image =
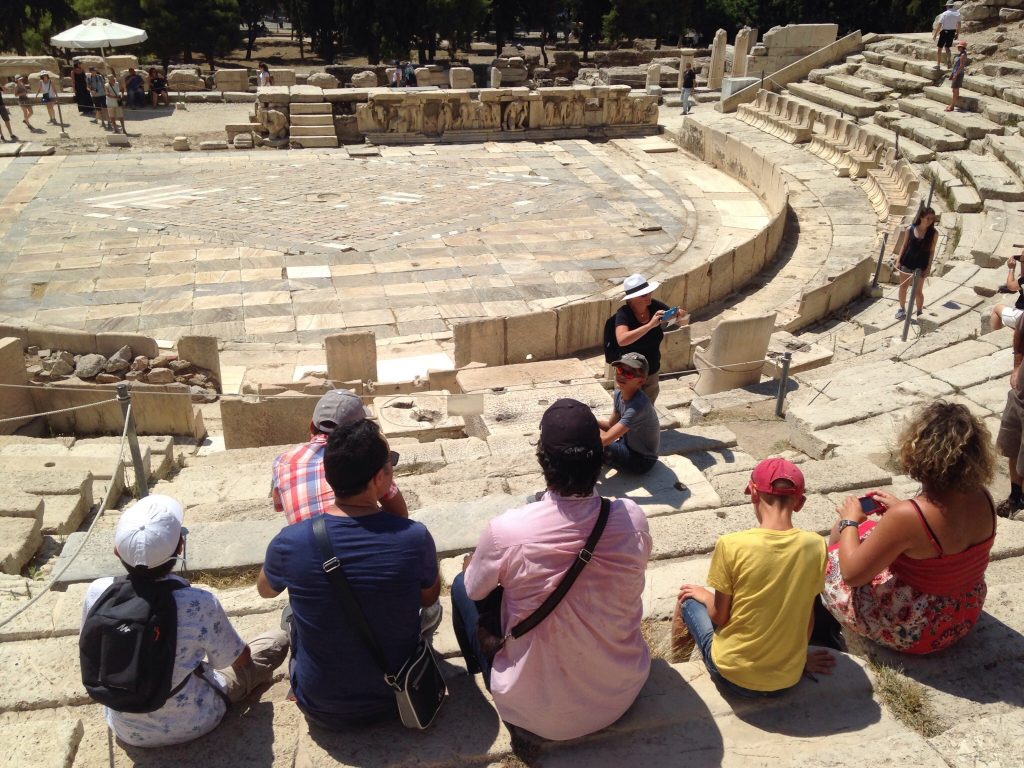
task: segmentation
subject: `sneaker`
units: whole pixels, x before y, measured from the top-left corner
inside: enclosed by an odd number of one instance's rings
[[[916,314],[917,317],[920,317],[922,314],[923,309],[917,309]]]
[[[996,507],[996,512],[999,517],[1010,518],[1018,511],[1024,508],[1024,500],[1016,499],[1011,496],[1001,501]]]
[[[905,319],[906,315],[904,308],[899,308],[895,314],[895,320],[901,320]]]
[[[420,612],[421,626],[420,633],[421,637],[428,638],[432,636],[441,622],[443,615],[443,609],[439,601],[433,605],[421,608]]]

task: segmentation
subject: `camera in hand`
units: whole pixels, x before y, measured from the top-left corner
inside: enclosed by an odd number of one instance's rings
[[[858,498],[858,500],[863,514],[868,515],[878,513],[884,510],[883,505],[873,497],[865,495]]]

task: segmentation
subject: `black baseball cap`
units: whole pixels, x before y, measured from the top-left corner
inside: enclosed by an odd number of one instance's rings
[[[591,408],[583,403],[572,398],[562,398],[555,401],[543,414],[540,425],[541,429],[540,445],[543,450],[568,458],[588,459],[601,454],[602,450],[599,426]]]

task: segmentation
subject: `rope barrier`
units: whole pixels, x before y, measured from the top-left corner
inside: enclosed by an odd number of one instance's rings
[[[4,627],[31,607],[50,591],[59,578],[67,571],[82,551],[91,535],[97,522],[104,514],[106,510],[106,498],[101,503],[92,521],[89,526],[81,543],[68,559],[60,570],[54,574],[41,591],[22,606],[0,621],[0,628]],[[124,469],[123,461],[124,449],[130,421],[131,404],[129,404],[119,445],[117,463]],[[116,464],[112,478],[116,472]]]
[[[0,424],[10,422],[26,420],[42,416],[47,416],[99,406],[110,403],[116,403],[117,399],[109,399],[92,403],[55,410],[0,419]],[[19,385],[1,385],[4,386],[21,386]],[[83,390],[79,389],[74,391],[80,392]]]

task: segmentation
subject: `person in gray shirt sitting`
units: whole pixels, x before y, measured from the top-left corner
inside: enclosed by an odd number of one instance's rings
[[[610,418],[597,421],[601,430],[601,440],[605,448],[605,462],[611,466],[625,472],[640,474],[649,471],[657,461],[660,441],[660,424],[654,405],[642,389],[649,371],[648,360],[641,354],[631,351],[612,364],[615,370],[614,410]]]

